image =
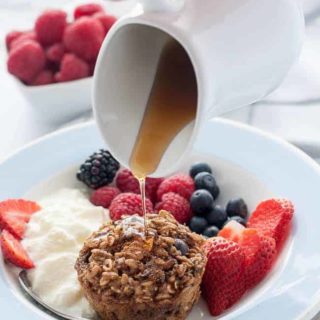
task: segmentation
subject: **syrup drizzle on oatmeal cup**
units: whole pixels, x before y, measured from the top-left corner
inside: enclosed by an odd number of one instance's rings
[[[132,172],[139,181],[140,189],[142,200],[142,210],[144,218],[145,234],[147,236],[147,228],[145,194],[145,187],[146,177],[156,171],[164,154],[168,147],[175,137],[184,127],[195,119],[197,106],[197,86],[195,73],[192,64],[188,55],[184,49],[178,42],[171,40],[163,48],[159,61],[156,74],[145,112],[130,160],[130,167]]]

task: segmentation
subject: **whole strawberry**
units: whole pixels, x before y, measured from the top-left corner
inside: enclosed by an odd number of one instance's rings
[[[191,211],[189,202],[184,198],[178,194],[171,192],[163,195],[162,200],[163,201],[158,202],[155,207],[156,211],[165,210],[171,213],[179,223],[183,224],[189,222],[192,216],[192,212]]]
[[[184,174],[176,174],[164,180],[160,185],[157,191],[157,197],[158,201],[161,201],[163,195],[167,193],[172,192],[176,193],[180,195],[189,201],[190,198],[195,188],[193,179],[188,175]]]
[[[123,192],[130,192],[138,194],[140,194],[140,189],[138,180],[136,179],[130,170],[126,169],[121,169],[123,170],[119,171],[116,177],[116,184],[119,189]],[[163,178],[146,178],[146,187],[145,185],[146,192],[146,196],[153,202],[155,202],[156,198],[156,193],[158,188],[160,184],[163,180]]]
[[[137,194],[131,193],[122,193],[114,198],[114,199],[111,203],[109,210],[110,218],[113,220],[119,220],[122,216],[127,215],[139,214],[141,217],[143,213],[142,208],[142,203],[141,196]],[[146,209],[148,213],[153,212],[153,206],[150,200],[146,198]]]
[[[260,203],[256,209],[250,217],[248,221],[248,227],[257,229],[261,233],[266,236],[272,237],[276,242],[277,249],[279,250],[283,244],[286,239],[291,228],[291,222],[293,217],[294,211],[294,207],[292,203],[288,200],[284,199],[270,199]]]
[[[208,305],[210,312],[213,316],[219,315],[238,301],[246,291],[244,274],[245,268],[245,256],[241,247],[236,243],[220,237],[216,237],[206,241],[208,242],[203,246],[207,253],[207,257],[208,261],[202,282],[202,289],[204,297]]]
[[[90,199],[91,203],[97,206],[101,206],[105,208],[109,208],[110,205],[114,198],[120,194],[120,190],[118,188],[106,186],[100,188],[96,190],[91,194]]]
[[[103,26],[97,19],[90,17],[81,17],[71,24],[67,26],[64,35],[63,41],[66,49],[70,51],[86,61],[91,61],[97,58],[98,53],[105,36],[105,31]]]

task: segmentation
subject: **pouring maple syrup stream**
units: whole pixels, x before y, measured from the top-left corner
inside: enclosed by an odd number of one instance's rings
[[[145,196],[145,182],[146,177],[154,172],[160,164],[162,157],[170,144],[176,136],[184,127],[195,119],[197,107],[197,87],[196,78],[193,66],[188,55],[182,46],[178,42],[171,40],[164,47],[160,56],[154,81],[137,138],[130,159],[130,167],[132,172],[139,181],[142,200],[142,206],[144,219],[145,235],[147,235],[147,226]]]

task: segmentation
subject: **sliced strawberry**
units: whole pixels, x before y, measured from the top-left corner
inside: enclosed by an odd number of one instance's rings
[[[257,229],[261,233],[266,236],[272,237],[276,242],[277,249],[279,250],[286,239],[289,233],[294,212],[294,207],[292,203],[288,200],[282,199],[272,199],[261,202],[253,213],[250,217],[248,221],[248,227]]]
[[[245,257],[242,248],[236,243],[220,237],[215,237],[207,241],[204,247],[207,253],[207,257],[208,259],[202,283],[202,289],[204,297],[207,302],[211,314],[215,316],[220,314],[239,300],[245,292],[245,280],[244,276],[245,264]]]
[[[272,238],[259,233],[256,229],[242,227],[239,223],[232,221],[227,224],[217,235],[236,242],[237,242],[243,250],[245,257],[245,276],[246,288],[249,289],[258,284],[267,274],[270,270],[276,257],[276,247],[275,240]]]
[[[219,233],[218,236],[222,237],[224,238],[238,243],[241,236],[242,236],[242,232],[245,228],[244,226],[234,220],[231,220],[231,221],[227,223]]]
[[[33,201],[29,201],[21,199],[12,199],[0,202],[0,228],[8,230],[11,233],[17,238],[22,239],[25,231],[26,225],[29,221],[33,213],[41,209],[39,205]]]
[[[4,259],[18,267],[26,269],[30,269],[34,267],[34,265],[30,258],[18,239],[16,239],[11,233],[4,229],[0,236],[0,243]]]

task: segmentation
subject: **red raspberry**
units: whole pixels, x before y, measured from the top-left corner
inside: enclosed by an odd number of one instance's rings
[[[27,82],[31,82],[34,78],[40,71],[44,69],[46,61],[44,51],[41,46],[37,42],[29,40],[13,49],[10,51],[7,63],[8,71],[23,81]]]
[[[11,51],[14,47],[15,48],[21,44],[22,44],[29,40],[32,40],[37,42],[37,38],[35,32],[33,31],[27,31],[29,32],[25,32],[21,35],[12,41],[10,45],[10,49]]]
[[[9,50],[12,42],[22,35],[24,34],[24,32],[18,31],[12,31],[7,34],[5,39],[6,45],[7,50]]]
[[[35,23],[35,29],[38,39],[43,46],[51,45],[62,40],[63,34],[65,29],[67,25],[67,15],[64,11],[60,10],[47,10],[38,17]]]
[[[162,200],[162,201],[156,204],[155,208],[157,211],[164,210],[165,210],[171,213],[179,223],[184,224],[184,223],[188,223],[192,216],[192,215],[189,202],[184,198],[178,194],[171,192],[163,195]]]
[[[68,81],[75,80],[87,77],[89,76],[89,65],[84,61],[73,54],[68,53],[66,54],[65,54],[61,62],[60,71],[55,76],[55,80],[58,82],[63,82]]]
[[[97,206],[101,206],[105,208],[109,208],[110,205],[114,198],[120,194],[120,190],[118,188],[106,186],[98,189],[94,191],[91,195],[90,199],[91,203]]]
[[[162,196],[166,193],[173,192],[178,194],[185,198],[189,201],[190,198],[192,193],[194,192],[195,188],[193,179],[188,175],[184,174],[176,174],[164,180],[160,185],[157,191],[157,197],[158,201],[162,201]]]
[[[104,8],[100,5],[96,3],[87,3],[89,4],[85,4],[77,6],[74,11],[74,18],[77,19],[84,16],[91,16],[96,13],[99,12],[104,12]]]
[[[105,34],[107,34],[110,29],[117,20],[116,16],[108,15],[102,12],[99,12],[93,15],[93,17],[97,19],[103,25],[105,30]]]
[[[65,51],[63,43],[56,43],[51,46],[47,48],[46,52],[46,56],[48,60],[54,62],[58,63],[62,60],[63,54],[64,56]]]
[[[119,189],[123,192],[129,192],[133,193],[140,194],[140,189],[138,180],[135,178],[131,171],[127,169],[122,169],[124,170],[119,171],[116,178],[116,184]],[[163,180],[163,178],[146,178],[146,195],[153,203],[156,199],[156,192],[158,188],[158,187]]]
[[[119,195],[111,202],[109,209],[110,218],[113,220],[117,220],[119,219],[124,215],[130,215],[137,214],[141,216],[142,216],[143,212],[142,211],[142,203],[141,196],[137,194],[129,193],[123,193]],[[150,200],[146,198],[146,208],[148,213],[152,212],[153,210],[153,206]]]
[[[89,17],[82,17],[77,20],[72,24],[67,27],[64,36],[64,43],[66,48],[70,51],[74,53],[85,60],[90,61],[95,60],[99,52],[101,45],[104,39],[105,33],[104,28],[100,22],[93,18]]]
[[[44,85],[54,83],[54,81],[53,72],[50,70],[46,70],[48,69],[41,71],[36,77],[30,84],[33,85]]]

